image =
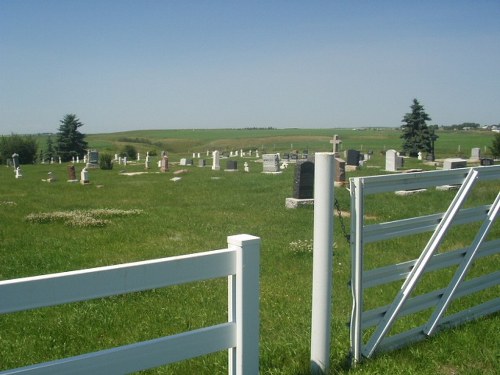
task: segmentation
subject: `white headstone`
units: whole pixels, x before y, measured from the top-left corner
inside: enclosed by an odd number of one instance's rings
[[[391,149],[386,151],[386,165],[385,170],[388,171],[397,171],[398,165],[398,158],[400,158],[395,150]]]
[[[216,150],[212,152],[213,163],[212,164],[212,170],[220,170],[220,154],[218,150]]]
[[[249,166],[248,162],[245,162],[244,165],[244,170],[245,172],[249,172]]]
[[[188,165],[187,164],[187,159],[185,158],[181,158],[180,161],[179,165],[184,166]]]
[[[80,181],[81,184],[88,184],[89,182],[89,175],[88,171],[86,167],[84,167],[81,172],[81,176]]]
[[[275,173],[280,171],[279,158],[278,154],[264,154],[263,157],[263,172],[266,173]]]
[[[22,174],[21,168],[19,167],[17,167],[15,171],[16,172],[15,177],[15,178],[19,178],[23,177]]]
[[[475,160],[480,160],[481,158],[481,149],[479,148],[472,148],[471,152],[471,156],[470,159]]]

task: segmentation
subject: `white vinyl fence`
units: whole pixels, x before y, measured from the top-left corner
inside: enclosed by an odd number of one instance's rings
[[[10,280],[0,281],[0,314],[8,313],[140,291],[221,277],[228,277],[228,319],[226,323],[101,351],[5,371],[0,374],[123,374],[147,369],[227,349],[229,353],[228,374],[257,374],[259,370],[259,278],[260,238],[243,234],[227,237],[228,248],[224,249],[148,261]]]
[[[498,215],[500,203],[500,192],[490,205],[463,208],[467,198],[479,181],[495,180],[500,182],[500,166],[492,166],[438,171],[354,178],[350,179],[351,201],[351,235],[353,311],[351,321],[351,349],[354,361],[370,357],[379,351],[389,350],[425,338],[441,328],[455,325],[500,310],[500,295],[462,311],[444,315],[451,301],[489,288],[496,288],[500,283],[500,270],[465,280],[465,276],[476,259],[484,257],[492,257],[500,252],[500,239],[487,237]],[[447,212],[369,225],[365,224],[364,198],[369,195],[404,190],[420,189],[452,184],[461,185]],[[365,244],[406,236],[426,232],[433,233],[418,259],[368,270],[364,266]],[[463,248],[440,253],[438,250],[451,226],[480,222],[480,227],[470,244]],[[390,305],[376,307],[368,311],[364,311],[364,294],[367,289],[381,286],[400,280],[403,284]],[[411,297],[413,292],[425,273],[448,268],[453,275],[446,287]],[[407,331],[389,335],[398,318],[423,311],[433,309],[425,324]]]

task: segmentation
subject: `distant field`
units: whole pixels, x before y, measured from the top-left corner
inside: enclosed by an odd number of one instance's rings
[[[126,144],[133,144],[139,152],[167,150],[169,154],[181,157],[186,156],[193,152],[203,152],[216,150],[227,151],[242,149],[258,149],[264,152],[286,152],[297,150],[301,152],[307,149],[310,153],[315,152],[329,151],[333,148],[329,142],[334,134],[338,134],[342,140],[342,149],[353,149],[378,152],[390,149],[401,149],[400,130],[387,128],[375,129],[282,129],[260,130],[217,129],[209,130],[145,130],[103,134],[89,134],[87,139],[91,147],[106,151],[117,152]],[[435,145],[437,158],[461,156],[469,157],[472,148],[480,147],[483,154],[487,154],[491,145],[494,133],[485,131],[437,131],[439,137]]]

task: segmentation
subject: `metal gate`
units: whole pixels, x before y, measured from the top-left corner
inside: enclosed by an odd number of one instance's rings
[[[500,271],[498,267],[493,272],[470,279],[464,279],[473,263],[477,259],[500,253],[500,238],[487,238],[498,215],[500,204],[500,192],[491,204],[464,208],[464,204],[478,182],[492,180],[500,181],[500,166],[492,166],[438,171],[354,178],[350,178],[351,206],[351,242],[352,268],[351,285],[353,297],[353,309],[351,319],[351,351],[354,362],[373,356],[377,352],[398,348],[431,335],[441,328],[453,326],[500,310],[500,296],[496,288],[493,298],[461,311],[446,315],[447,308],[453,300],[490,288],[495,288],[500,284]],[[366,195],[429,188],[443,185],[459,185],[458,191],[446,212],[369,225],[365,224],[364,204]],[[417,259],[368,270],[364,269],[365,244],[431,231],[433,233]],[[451,227],[471,223],[482,223],[470,245],[450,251],[438,252],[440,246]],[[367,289],[404,280],[391,303],[364,311],[364,296]],[[451,267],[455,267],[447,286],[422,294],[411,296],[424,274]],[[428,309],[434,309],[425,323],[419,326],[389,335],[398,319]]]

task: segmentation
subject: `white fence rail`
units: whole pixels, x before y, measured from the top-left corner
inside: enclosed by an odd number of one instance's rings
[[[260,238],[248,235],[228,236],[228,249],[133,263],[10,280],[0,281],[0,314],[93,299],[216,278],[228,277],[228,321],[225,323],[152,340],[1,372],[0,374],[123,374],[160,366],[226,349],[229,349],[228,374],[257,374],[259,365],[259,276]]]
[[[444,317],[445,311],[452,300],[489,288],[500,285],[500,270],[465,281],[465,276],[472,262],[479,258],[493,255],[500,252],[500,239],[485,240],[498,215],[500,204],[500,192],[491,205],[463,209],[463,203],[478,181],[500,180],[500,166],[493,166],[439,171],[356,178],[351,179],[351,237],[353,310],[351,320],[351,349],[354,361],[359,361],[362,356],[371,357],[375,352],[392,349],[426,337],[441,327],[455,325],[500,310],[500,296],[468,309]],[[442,213],[370,225],[364,224],[364,199],[367,195],[394,191],[426,188],[449,184],[461,184],[461,187],[447,211]],[[434,232],[419,258],[411,261],[369,270],[364,269],[364,244],[430,231]],[[449,228],[455,225],[483,222],[470,246],[443,253],[436,252]],[[363,309],[364,293],[366,289],[392,282],[404,279],[402,287],[391,304],[367,311]],[[424,273],[453,266],[457,269],[447,287],[411,298],[411,294]],[[425,310],[430,308],[436,309],[427,322],[422,326],[390,336],[388,334],[397,318]],[[363,343],[363,334],[371,327],[376,327],[367,342]]]

